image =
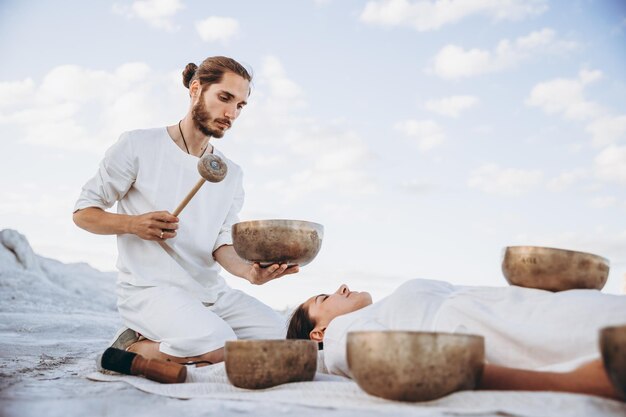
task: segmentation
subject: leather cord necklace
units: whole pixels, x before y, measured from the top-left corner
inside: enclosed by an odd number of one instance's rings
[[[185,146],[186,152],[191,155],[187,145],[182,130],[181,125],[182,119],[181,119],[178,124],[180,134],[181,134],[182,139]],[[208,142],[207,145],[202,151],[200,154],[200,156],[202,156],[208,147]]]

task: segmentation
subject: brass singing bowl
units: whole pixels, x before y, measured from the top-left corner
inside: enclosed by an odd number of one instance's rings
[[[477,386],[481,378],[484,364],[484,340],[482,336],[446,333],[397,331],[365,331],[348,333],[347,342],[347,356],[348,366],[354,379],[361,388],[369,394],[391,400],[416,402],[433,400],[460,390],[471,390]]]
[[[273,340],[249,340],[227,341],[225,345],[225,367],[228,379],[234,386],[249,389],[263,389],[290,382],[311,381],[314,377],[317,366],[317,356],[318,348],[316,342],[309,340],[290,340],[277,339]]]
[[[251,263],[258,262],[262,266],[267,266],[275,263],[304,266],[311,262],[317,255],[321,247],[324,229],[321,224],[306,221],[274,219],[275,220],[264,220],[246,221],[234,224],[232,228],[232,235],[234,248],[239,257]]]
[[[602,355],[604,366],[614,387],[622,397],[626,401],[626,325],[622,326],[617,326],[607,327],[600,330],[599,339],[600,348]]]
[[[560,291],[574,289],[602,289],[608,278],[610,264],[608,260],[600,256],[588,253],[554,248],[531,246],[511,246],[505,248],[502,263],[502,271],[508,283],[512,285],[554,291]]]

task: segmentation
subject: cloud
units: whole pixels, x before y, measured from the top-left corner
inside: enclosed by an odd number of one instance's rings
[[[615,182],[626,185],[626,146],[609,146],[597,155],[594,160],[595,176],[607,182]]]
[[[185,105],[186,99],[179,75],[155,72],[144,63],[127,63],[112,71],[95,70],[74,65],[61,65],[50,70],[38,85],[31,81],[14,82],[4,89],[0,85],[0,124],[16,126],[22,142],[71,150],[81,150],[100,153],[114,142],[121,132],[139,127],[161,126],[162,121],[177,116],[170,106],[160,106],[162,102],[179,103],[181,108]],[[3,92],[17,89],[33,97],[25,101],[22,94],[11,97]]]
[[[547,188],[552,191],[563,191],[567,189],[572,185],[575,184],[588,177],[589,175],[588,171],[584,169],[577,169],[570,171],[561,173],[558,177],[551,179],[547,184]]]
[[[474,107],[479,103],[479,99],[474,96],[461,95],[455,96],[447,97],[436,100],[430,100],[425,103],[425,108],[433,112],[450,117],[458,117],[462,111]]]
[[[602,209],[614,206],[617,202],[617,198],[613,196],[603,196],[601,197],[596,197],[592,199],[589,203],[589,205],[593,208]]]
[[[428,151],[442,144],[445,140],[445,134],[442,128],[435,121],[429,120],[407,120],[399,122],[394,125],[394,129],[402,133],[406,136],[414,140],[418,147],[422,151]]]
[[[474,48],[468,50],[456,45],[446,45],[434,56],[432,67],[428,70],[443,79],[457,79],[467,77],[472,77],[484,74],[497,72],[517,66],[521,62],[536,54],[562,53],[578,47],[576,43],[557,40],[553,29],[545,28],[512,41],[505,39],[500,41],[493,51]]]
[[[471,172],[467,185],[471,188],[476,188],[486,193],[507,196],[519,196],[528,193],[541,183],[544,174],[539,170],[530,170],[510,169],[501,168],[495,164],[486,164]]]
[[[586,131],[592,135],[592,143],[597,146],[609,145],[616,142],[626,134],[626,115],[611,116],[607,115],[608,116],[601,116],[594,120],[586,126]]]
[[[239,34],[239,22],[235,19],[227,17],[222,17],[212,16],[203,20],[196,22],[196,29],[202,40],[206,42],[220,42],[225,43]]]
[[[577,79],[565,79],[561,78],[537,84],[532,89],[529,97],[526,101],[527,105],[539,107],[548,114],[560,114],[567,119],[576,120],[587,120],[601,115],[604,111],[602,107],[596,103],[586,100],[583,95],[584,87],[589,84],[601,78],[603,74],[599,71],[595,71],[581,70]]]
[[[36,217],[39,219],[44,219],[48,222],[52,222],[59,219],[59,215],[64,215],[68,218],[73,208],[73,201],[67,198],[67,193],[76,191],[60,186],[53,191],[42,186],[37,185],[30,187],[23,187],[27,190],[18,188],[13,190],[6,190],[3,194],[3,198],[0,202],[0,212],[3,216],[10,215],[17,215],[25,217]],[[37,203],[33,204],[32,194],[37,195]],[[58,193],[58,191],[63,191],[63,193]]]
[[[303,103],[300,99],[303,93],[301,88],[292,80],[288,78],[286,72],[279,59],[273,56],[269,56],[264,59],[263,66],[263,76],[269,87],[269,92],[272,98],[279,100],[284,100],[291,101],[291,104],[297,104],[299,108]]]
[[[0,124],[13,127],[20,141],[40,146],[101,154],[126,130],[163,126],[164,121],[177,120],[188,105],[187,90],[182,86],[179,69],[169,72],[156,71],[143,63],[127,63],[111,71],[97,70],[73,65],[63,65],[51,69],[40,82],[23,80],[0,84]],[[263,60],[249,104],[224,142],[216,140],[216,147],[229,146],[238,156],[236,161],[249,168],[257,167],[260,174],[252,179],[262,192],[277,191],[276,198],[287,203],[312,192],[323,194],[328,190],[343,189],[341,195],[367,194],[376,191],[376,181],[368,165],[374,153],[359,135],[339,121],[314,119],[307,110],[306,94],[296,81],[290,78],[278,57],[268,56]]]
[[[428,181],[421,179],[417,179],[416,178],[401,182],[401,187],[410,194],[421,195],[426,194],[430,192],[435,188],[434,184]]]
[[[174,31],[178,29],[170,20],[179,10],[185,8],[180,0],[136,0],[130,6],[116,3],[113,6],[113,12],[119,14],[128,18],[132,18],[136,17],[147,22],[147,23],[156,28],[168,31]]]
[[[541,108],[545,113],[560,115],[566,119],[587,122],[585,129],[592,137],[592,145],[599,147],[614,144],[626,134],[626,115],[614,115],[607,109],[601,105],[584,97],[584,90],[586,86],[602,78],[602,71],[581,70],[577,78],[573,79],[560,78],[540,83],[533,87],[526,101],[527,105]]]
[[[5,82],[0,82],[0,111],[5,107],[16,104],[22,104],[34,97],[35,86],[34,82],[31,78],[27,78],[21,81]]]
[[[403,26],[410,27],[420,32],[436,30],[446,25],[456,23],[468,17],[479,15],[484,15],[496,21],[501,20],[520,20],[530,16],[539,15],[548,9],[546,1],[542,0],[532,0],[528,1],[520,0],[497,1],[487,0],[447,0],[425,1],[391,0],[368,1],[360,16],[360,20],[364,23],[383,26]]]
[[[375,192],[377,185],[368,165],[373,158],[373,152],[364,140],[354,131],[345,127],[343,123],[330,120],[319,120],[310,116],[310,112],[306,111],[308,104],[305,92],[295,80],[290,77],[279,57],[269,55],[264,58],[260,69],[255,76],[255,86],[244,115],[238,122],[231,143],[239,148],[234,151],[240,155],[250,155],[249,161],[242,161],[243,166],[249,166],[248,162],[262,169],[260,176],[254,177],[255,189],[274,196],[278,201],[289,204],[313,193],[323,194],[326,199],[329,191],[342,190],[341,195],[361,195]],[[253,156],[249,150],[251,145],[256,149]]]

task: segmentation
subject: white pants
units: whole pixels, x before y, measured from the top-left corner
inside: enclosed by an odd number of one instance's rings
[[[127,298],[118,300],[118,309],[126,326],[138,332],[146,338],[160,343],[160,351],[176,357],[188,357],[197,356],[223,347],[226,341],[240,339],[271,339],[284,338],[286,331],[286,321],[276,312],[256,299],[238,290],[230,289],[221,295],[214,304],[208,305],[202,302],[186,291],[173,287],[150,287],[135,292]]]

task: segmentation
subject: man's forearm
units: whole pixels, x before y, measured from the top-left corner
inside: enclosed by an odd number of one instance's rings
[[[251,266],[238,256],[232,245],[223,245],[217,249],[214,253],[215,260],[225,269],[231,274],[243,278],[247,279],[246,274]]]
[[[74,223],[79,227],[90,232],[97,234],[107,235],[116,234],[114,235],[130,233],[131,216],[122,214],[110,213],[95,207],[90,207],[74,212],[73,217]]]
[[[611,384],[600,360],[596,360],[569,372],[553,372],[535,371],[511,368],[488,364],[485,365],[479,389],[490,390],[552,391],[567,392],[594,395],[616,399],[620,397]]]
[[[515,390],[538,391],[563,391],[562,381],[557,373],[549,372],[542,372],[504,367],[490,364],[486,364],[483,371],[483,374],[479,389],[490,390]]]

